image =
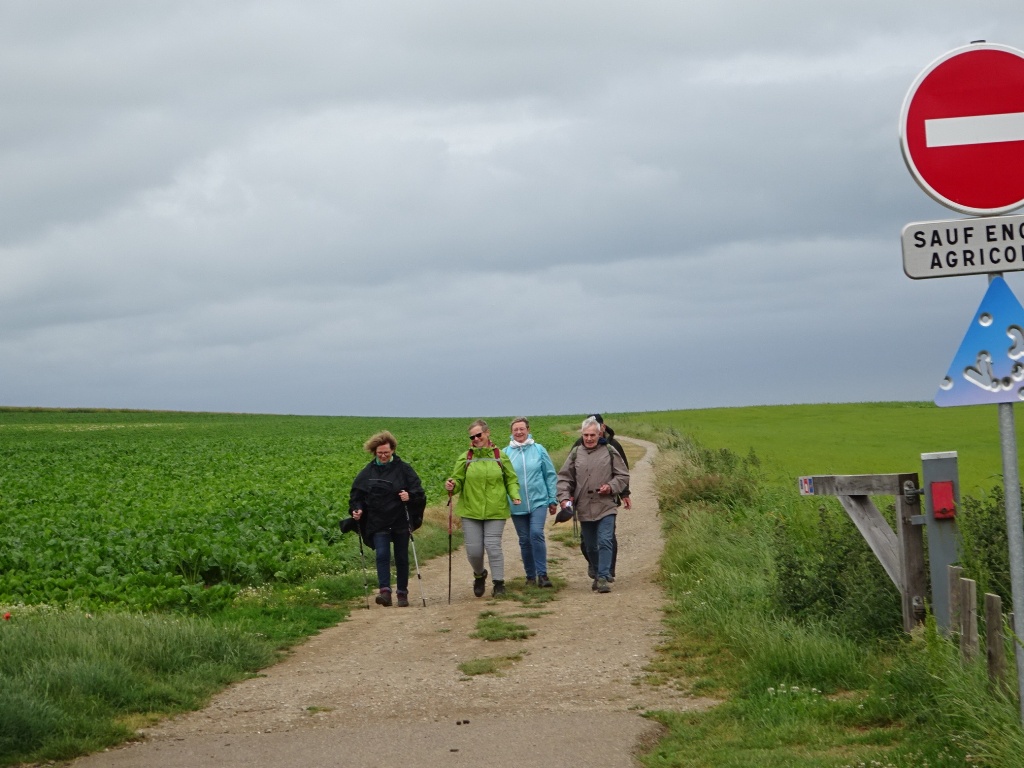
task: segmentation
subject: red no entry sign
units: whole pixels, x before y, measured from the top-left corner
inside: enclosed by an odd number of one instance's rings
[[[1024,52],[1005,46],[993,44],[974,44],[951,51],[934,62],[918,76],[905,97],[900,120],[900,139],[904,158],[914,178],[927,193],[943,205],[965,213],[980,215],[1004,213],[1024,205]]]

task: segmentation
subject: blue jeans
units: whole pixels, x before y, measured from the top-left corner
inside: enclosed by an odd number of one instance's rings
[[[525,514],[512,514],[512,520],[516,530],[525,572],[527,579],[535,579],[538,575],[547,573],[547,553],[545,533],[545,524],[547,516],[547,504],[532,510]]]
[[[606,579],[610,576],[615,528],[616,514],[610,514],[597,521],[580,521],[583,544],[589,554],[597,553],[597,577]]]
[[[382,531],[374,534],[373,538],[376,554],[376,565],[379,589],[390,588],[391,564],[391,545],[394,544],[394,556],[397,579],[397,591],[401,593],[408,593],[409,565],[409,533],[397,531]]]

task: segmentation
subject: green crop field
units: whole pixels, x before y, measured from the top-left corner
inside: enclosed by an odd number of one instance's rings
[[[43,411],[0,409],[0,605],[33,604],[75,605],[92,609],[107,605],[142,610],[205,606],[227,598],[238,588],[276,582],[297,582],[318,573],[356,568],[357,547],[353,535],[339,543],[338,519],[347,514],[348,489],[356,473],[370,458],[361,445],[374,432],[389,428],[399,440],[398,454],[418,471],[433,506],[445,503],[444,481],[465,445],[469,419],[403,419],[304,417],[102,411]],[[554,450],[572,439],[549,427],[553,420],[536,419],[533,434]],[[500,445],[507,441],[507,418],[492,420],[493,438]]]

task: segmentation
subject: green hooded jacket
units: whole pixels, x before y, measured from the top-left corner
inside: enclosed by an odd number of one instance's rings
[[[511,462],[491,445],[480,449],[472,449],[462,454],[456,464],[452,476],[454,487],[452,493],[460,495],[456,511],[460,517],[480,520],[505,519],[511,515],[507,499],[520,500],[520,494],[517,476]]]

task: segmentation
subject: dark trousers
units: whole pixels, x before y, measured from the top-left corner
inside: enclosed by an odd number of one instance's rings
[[[376,565],[379,589],[390,588],[391,564],[391,551],[393,543],[395,567],[397,578],[397,591],[401,593],[408,593],[409,567],[409,541],[410,537],[408,531],[383,531],[375,533],[373,538],[376,554]]]
[[[581,538],[580,545],[582,553],[588,563],[588,573],[593,579],[596,575],[596,571],[598,564],[598,557],[596,552],[592,554],[588,551],[585,539]],[[616,571],[617,549],[618,551],[617,539],[613,526],[612,541],[612,553],[610,575],[614,579]]]
[[[612,577],[611,567],[615,524],[616,515],[609,515],[596,521],[580,521],[582,538],[590,555],[593,559],[591,563],[596,569],[596,578],[607,578]]]

